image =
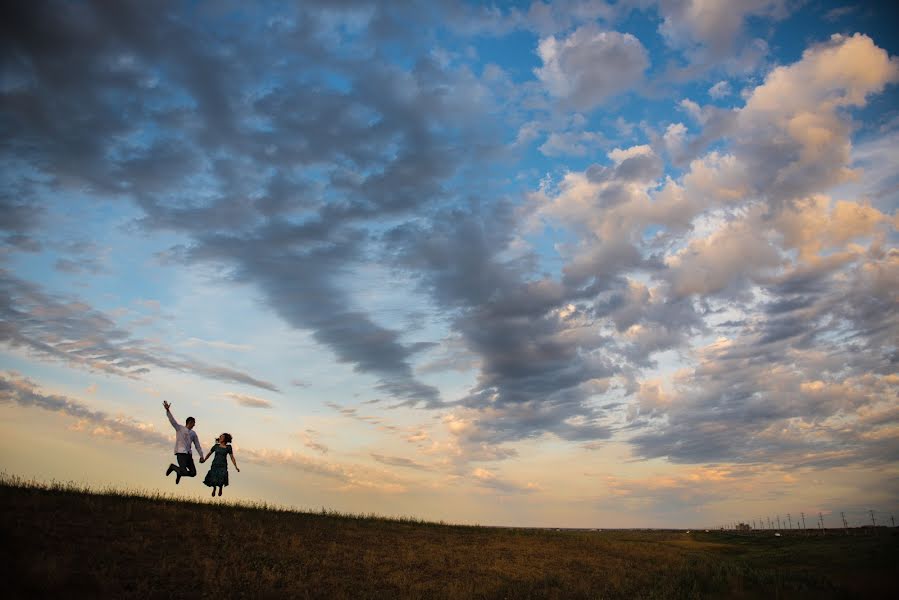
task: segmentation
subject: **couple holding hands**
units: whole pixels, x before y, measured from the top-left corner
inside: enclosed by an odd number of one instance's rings
[[[173,416],[170,410],[171,404],[163,400],[167,416],[176,433],[175,446],[175,454],[178,464],[170,464],[166,472],[167,477],[173,472],[177,473],[176,484],[180,483],[181,477],[195,477],[197,473],[192,454],[192,445],[195,446],[200,456],[200,463],[204,463],[211,455],[215,454],[211,467],[204,480],[204,484],[212,488],[212,496],[216,496],[216,488],[218,488],[218,496],[222,496],[222,488],[229,485],[227,457],[230,456],[235,469],[239,472],[231,445],[232,437],[229,433],[223,433],[217,438],[216,443],[210,451],[204,456],[197,434],[193,431],[196,421],[193,417],[188,417],[183,425],[179,424]]]

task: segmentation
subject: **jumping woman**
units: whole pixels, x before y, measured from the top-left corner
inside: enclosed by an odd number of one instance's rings
[[[215,454],[211,467],[204,480],[204,484],[212,488],[212,496],[216,496],[216,486],[218,489],[218,496],[222,496],[222,489],[229,485],[229,480],[227,462],[227,456],[230,456],[236,470],[240,472],[236,462],[231,444],[232,436],[228,433],[223,433],[217,438],[217,442],[212,448],[203,460],[208,460],[211,455]]]

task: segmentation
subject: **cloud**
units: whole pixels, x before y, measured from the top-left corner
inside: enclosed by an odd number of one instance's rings
[[[628,14],[632,8],[630,3],[614,3],[573,0],[561,0],[554,2],[534,1],[525,9],[514,6],[509,7],[451,2],[429,3],[428,7],[433,9],[437,5],[442,12],[439,18],[455,30],[468,35],[486,35],[503,36],[515,31],[530,31],[542,36],[558,33],[584,23],[604,22],[609,23],[616,22]]]
[[[617,149],[608,154],[613,165],[594,165],[581,172],[570,172],[533,195],[538,216],[573,233],[576,240],[560,249],[565,262],[558,305],[568,301],[577,315],[582,297],[593,300],[587,327],[614,328],[614,335],[596,335],[593,342],[618,367],[609,374],[626,382],[621,389],[629,407],[629,438],[639,456],[688,463],[729,461],[813,465],[882,464],[896,454],[895,427],[885,422],[873,428],[856,417],[861,406],[885,407],[882,402],[896,397],[895,382],[886,377],[895,359],[889,337],[899,335],[889,295],[898,293],[895,284],[887,283],[897,261],[887,239],[895,219],[864,200],[833,200],[823,192],[843,181],[850,166],[849,107],[863,106],[867,97],[897,78],[895,62],[865,36],[835,37],[828,43],[808,49],[800,62],[776,68],[747,98],[745,107],[720,113],[691,103],[685,106],[703,128],[704,145],[724,134],[733,144],[691,160],[683,176],[659,184],[660,170],[638,169],[641,177],[629,178],[621,167],[629,161],[654,157],[653,146]],[[698,363],[680,370],[666,383],[639,375],[659,350],[689,348],[690,337],[700,332],[724,340],[700,351]],[[701,147],[676,126],[660,141],[689,155]],[[810,122],[820,118],[820,132]]]
[[[152,424],[143,423],[124,416],[114,416],[102,411],[93,410],[81,401],[61,395],[43,393],[38,384],[14,372],[6,372],[0,376],[0,403],[13,403],[26,408],[35,408],[64,414],[78,420],[74,426],[76,430],[86,431],[94,435],[135,443],[148,444],[162,447],[171,448],[172,437],[155,430]]]
[[[409,405],[440,406],[438,389],[415,378],[410,361],[427,345],[406,343],[403,332],[375,321],[345,287],[341,274],[370,258],[382,220],[412,215],[448,197],[453,178],[501,148],[494,117],[502,108],[503,80],[486,71],[478,76],[467,66],[418,54],[414,66],[399,65],[377,51],[386,37],[413,48],[415,27],[397,26],[411,14],[424,19],[430,11],[394,11],[386,4],[365,8],[302,6],[285,9],[279,19],[249,18],[245,29],[207,12],[202,17],[215,25],[201,27],[135,2],[112,7],[100,4],[28,6],[14,11],[15,34],[4,40],[27,82],[4,98],[5,123],[9,123],[7,153],[40,170],[41,192],[78,189],[97,199],[130,199],[142,214],[136,222],[146,232],[175,231],[185,242],[165,253],[169,261],[215,264],[228,277],[255,286],[271,309],[291,327],[310,331],[316,340],[359,373],[376,376],[379,390]],[[11,240],[24,241],[36,220],[34,191],[17,200]],[[297,80],[298,72],[308,73],[312,80]],[[194,184],[203,181],[203,193],[195,193]]]
[[[786,14],[786,3],[782,0],[746,0],[736,4],[713,2],[706,0],[664,0],[660,2],[659,11],[663,21],[658,30],[671,46],[679,48],[690,48],[695,45],[700,45],[712,53],[723,53],[732,49],[736,41],[742,36],[744,23],[748,17],[783,18]]]
[[[899,159],[892,150],[899,145],[899,130],[893,129],[888,129],[881,135],[875,136],[860,143],[854,144],[852,149],[853,169],[860,169],[863,175],[854,185],[860,188],[856,193],[867,197],[882,210],[888,210],[899,203]]]
[[[720,99],[729,96],[732,92],[728,81],[720,81],[715,84],[709,88],[708,92],[710,96],[716,99]]]
[[[466,348],[464,338],[455,335],[442,340],[431,354],[436,356],[418,366],[417,372],[424,374],[450,371],[465,372],[476,369],[479,365],[478,356]]]
[[[75,298],[53,295],[46,292],[38,285],[24,281],[0,269],[0,312],[5,322],[0,331],[0,341],[14,347],[22,347],[38,356],[64,362],[75,367],[138,379],[152,367],[187,373],[210,379],[246,385],[277,392],[275,385],[237,370],[207,363],[175,352],[169,349],[132,336],[128,331],[119,327],[111,317]]]
[[[840,249],[853,240],[886,234],[883,225],[890,223],[890,217],[882,213],[865,202],[839,201],[832,203],[829,197],[822,195],[815,195],[792,203],[777,215],[774,225],[783,237],[783,247],[798,250],[798,258],[805,262],[815,262],[826,250]]]
[[[402,430],[399,426],[392,424],[387,420],[380,416],[359,414],[359,410],[354,407],[345,407],[332,402],[325,402],[327,406],[339,412],[342,416],[375,426],[380,430],[390,432],[396,432]],[[363,402],[363,404],[377,404],[381,400]],[[391,408],[399,408],[395,406]]]
[[[378,462],[387,465],[418,470],[427,471],[431,470],[431,467],[414,460],[405,457],[389,456],[376,453],[371,453],[372,458]]]
[[[692,294],[711,295],[720,292],[730,286],[753,281],[769,273],[781,264],[781,258],[776,247],[769,242],[763,232],[745,221],[736,221],[717,230],[707,238],[693,240],[686,248],[666,259],[669,270],[667,276],[671,282],[673,293],[678,296],[687,296]]]
[[[645,477],[629,477],[605,476],[600,481],[606,494],[597,501],[604,503],[612,500],[623,510],[644,515],[648,512],[663,517],[676,517],[682,522],[700,519],[717,504],[728,500],[736,495],[751,496],[757,503],[775,499],[779,500],[784,488],[788,490],[798,484],[788,482],[784,485],[790,473],[773,465],[760,466],[727,464],[716,464],[706,466],[685,468],[674,472],[657,472]],[[704,509],[701,514],[697,516],[698,509]]]
[[[869,95],[879,93],[888,84],[899,80],[899,59],[890,57],[867,36],[858,33],[849,37],[836,34],[827,42],[807,49],[798,63],[778,67],[767,75],[763,84],[754,89],[736,118],[734,136],[735,155],[748,171],[759,176],[752,184],[755,191],[776,203],[805,196],[857,177],[850,167],[851,144],[850,139],[851,125],[844,109],[864,106]]]
[[[892,357],[882,344],[885,337],[899,333],[899,325],[894,318],[879,319],[876,334],[870,327],[871,321],[852,305],[872,294],[871,285],[879,285],[856,278],[874,265],[868,265],[850,273],[848,281],[833,279],[817,291],[788,297],[793,303],[781,301],[767,305],[767,313],[750,320],[735,339],[723,338],[701,350],[699,364],[679,376],[673,398],[663,406],[664,420],[632,438],[641,456],[666,456],[674,462],[772,462],[791,465],[820,465],[881,464],[895,459],[899,430],[889,411],[899,392],[898,382],[891,372]],[[846,321],[835,325],[834,319],[846,314]],[[852,345],[841,344],[841,339],[856,339]],[[873,298],[883,298],[885,290],[873,293]],[[863,415],[880,415],[869,420]]]
[[[576,30],[566,38],[559,40],[552,36],[541,39],[537,50],[544,66],[535,69],[535,73],[552,96],[579,110],[590,110],[603,103],[606,99],[631,89],[638,84],[649,65],[648,53],[638,39],[630,34],[613,31],[602,31],[592,26],[584,26]]]
[[[837,6],[827,11],[823,17],[829,21],[837,21],[846,16],[859,10],[860,6],[845,5],[847,6]]]
[[[477,206],[468,211],[456,210],[434,215],[428,227],[407,225],[392,231],[389,238],[398,265],[421,274],[421,287],[453,318],[453,328],[460,333],[467,348],[482,358],[477,383],[459,403],[475,411],[484,411],[479,436],[465,447],[472,450],[511,440],[536,436],[548,431],[568,439],[609,436],[607,429],[598,423],[599,413],[589,405],[589,380],[606,376],[615,369],[599,355],[578,352],[584,341],[571,334],[577,331],[558,309],[564,293],[563,287],[548,280],[525,281],[524,272],[528,262],[515,259],[505,260],[500,256],[512,240],[510,234],[518,222],[509,205],[499,204],[481,211]]]
[[[471,473],[471,477],[477,484],[504,494],[523,494],[532,493],[540,489],[538,485],[532,482],[522,484],[502,478],[492,471],[482,468],[475,468]]]
[[[466,351],[477,357],[482,377],[461,404],[477,407],[496,390],[521,426],[484,427],[498,441],[538,435],[546,428],[568,438],[610,435],[589,403],[590,382],[614,370],[610,361],[589,349],[559,317],[563,287],[550,281],[529,282],[532,263],[502,260],[520,220],[508,204],[500,203],[492,223],[499,237],[478,223],[479,215],[471,212],[457,227],[452,223],[458,181],[477,186],[484,160],[504,148],[494,124],[504,109],[502,80],[485,71],[479,78],[466,65],[419,55],[414,65],[398,65],[376,51],[386,35],[399,44],[415,41],[389,26],[393,18],[385,7],[376,7],[353,28],[335,29],[313,5],[281,20],[250,20],[251,30],[232,36],[229,21],[198,32],[191,24],[137,4],[60,6],[59,13],[32,6],[19,16],[19,34],[9,39],[34,84],[22,87],[5,107],[11,130],[11,153],[19,153],[39,169],[48,188],[77,189],[100,201],[126,198],[141,212],[135,224],[145,233],[174,233],[182,242],[164,253],[170,262],[213,265],[229,280],[254,286],[267,306],[289,326],[307,331],[339,361],[376,380],[375,389],[403,405],[435,408],[447,405],[434,386],[420,381],[411,364],[433,344],[410,341],[406,332],[377,321],[346,286],[345,274],[364,262],[386,256],[421,282],[421,290],[449,313]],[[572,98],[591,102],[629,87],[647,65],[645,48],[632,36],[583,28],[561,43],[552,67],[575,84]],[[28,343],[46,356],[82,361],[83,366],[136,376],[151,366],[163,366],[273,389],[272,384],[190,360],[130,338],[107,318],[99,329],[109,334],[101,354],[58,347],[34,332],[62,325],[53,322],[19,334],[15,343]],[[652,158],[634,157],[618,166],[623,180],[645,178],[655,167]],[[612,70],[597,80],[582,61],[603,57]],[[109,106],[112,97],[126,98],[126,105]],[[515,363],[535,360],[529,373]],[[297,72],[307,72],[311,80],[297,81]],[[292,52],[272,54],[287,44]]]
[[[606,143],[605,137],[601,134],[594,132],[583,131],[585,132],[576,132],[550,133],[546,140],[539,148],[540,152],[547,156],[583,156],[589,154],[596,148],[601,146]]]
[[[47,210],[33,197],[35,184],[28,181],[17,181],[6,184],[0,194],[0,213],[3,217],[0,221],[0,236],[4,245],[21,251],[36,252],[42,249],[42,244],[35,235]],[[5,163],[3,168],[11,170],[19,165]]]
[[[191,337],[183,344],[189,347],[202,346],[232,351],[249,351],[253,349],[251,346],[244,344],[240,344],[219,340],[206,340],[194,337]]]
[[[406,478],[400,477],[389,471],[364,466],[325,460],[286,450],[253,449],[239,448],[238,451],[243,459],[258,464],[285,467],[326,478],[338,482],[340,491],[365,490],[378,493],[395,494],[407,492],[415,483]]]
[[[685,152],[687,129],[683,123],[672,123],[667,128],[663,136],[663,143],[666,150],[675,162],[680,162]]]
[[[286,327],[307,331],[332,357],[365,378],[390,405],[439,409],[446,438],[416,429],[408,438],[442,465],[472,477],[471,465],[515,457],[518,442],[551,436],[594,446],[617,435],[628,438],[641,458],[667,457],[674,462],[783,460],[795,464],[882,464],[896,453],[893,413],[896,316],[895,186],[892,133],[853,147],[853,112],[899,78],[897,62],[865,35],[838,36],[807,49],[799,61],[774,68],[757,87],[746,89],[744,106],[726,109],[677,98],[686,122],[641,123],[646,141],[593,156],[604,144],[586,117],[557,117],[560,109],[592,110],[644,84],[649,52],[635,36],[604,29],[634,5],[536,4],[529,11],[442,5],[434,12],[379,5],[290,6],[273,19],[264,10],[238,23],[213,11],[188,20],[144,3],[50,3],[26,3],[8,10],[9,34],[2,41],[12,75],[2,88],[3,162],[9,182],[1,198],[3,256],[49,248],[62,254],[55,264],[75,280],[103,267],[95,249],[56,239],[47,219],[83,200],[127,208],[131,233],[158,236],[168,264],[211,266],[225,280],[249,286]],[[234,369],[204,363],[134,335],[96,307],[4,273],[0,301],[3,340],[43,358],[136,379],[154,367],[275,391],[275,385]],[[662,34],[689,62],[684,75],[724,66],[708,94],[721,97],[740,68],[756,68],[768,45],[742,35],[748,18],[776,19],[787,13],[781,2],[749,2],[733,8],[686,0],[661,3]],[[536,80],[516,83],[514,76],[422,43],[434,20],[445,16],[458,31],[540,31]],[[449,331],[436,333],[385,317],[357,291],[369,285],[358,273],[376,261],[414,283],[402,293],[409,305],[425,304]],[[544,154],[593,158],[596,162],[553,172],[522,198],[520,180],[497,177],[496,160],[515,157],[544,135]],[[253,458],[289,465],[353,486],[403,490],[407,479],[294,454],[257,451]],[[441,369],[472,371],[471,384],[453,397],[443,397],[429,378]],[[380,417],[333,405],[345,417],[408,434]],[[477,481],[502,489],[503,479],[483,466]],[[324,453],[310,437],[306,447]]]
[[[302,440],[305,447],[322,454],[326,454],[329,452],[329,448],[324,444],[315,439],[316,432],[312,430],[307,430],[299,435]]]
[[[267,400],[249,395],[230,392],[226,392],[225,396],[233,399],[238,405],[251,408],[266,408],[264,409],[272,408],[272,403]]]

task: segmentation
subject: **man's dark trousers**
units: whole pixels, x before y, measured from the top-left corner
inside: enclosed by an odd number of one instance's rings
[[[197,474],[196,468],[191,454],[183,453],[175,453],[178,465],[174,470],[178,473],[178,478],[180,481],[180,477],[195,477]]]

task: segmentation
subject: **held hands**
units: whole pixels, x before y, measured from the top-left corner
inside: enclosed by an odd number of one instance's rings
[[[201,464],[205,462],[206,459],[204,457],[201,457],[200,456],[199,461]]]

